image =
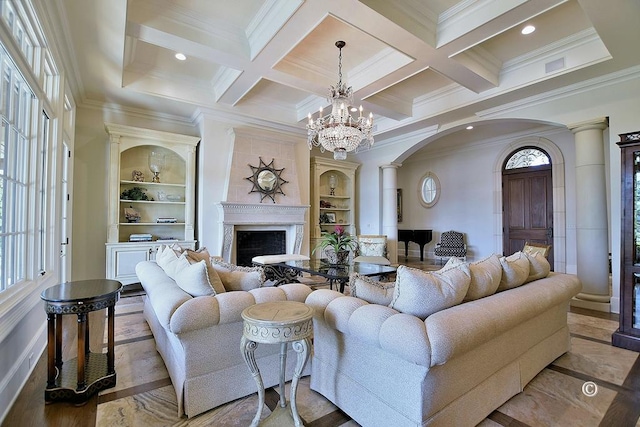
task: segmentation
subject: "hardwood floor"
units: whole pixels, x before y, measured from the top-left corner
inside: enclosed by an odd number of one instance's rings
[[[533,382],[521,393],[494,412],[482,423],[482,427],[499,425],[506,426],[568,425],[632,426],[640,425],[640,359],[636,354],[610,346],[610,331],[618,320],[618,315],[576,308],[571,308],[569,321],[573,345],[572,351],[555,362],[543,371],[540,385],[558,384],[556,390],[547,390]],[[39,359],[32,374],[3,422],[1,427],[44,426],[79,426],[112,425],[108,420],[98,421],[99,413],[98,408],[165,390],[172,390],[168,377],[120,390],[108,391],[100,396],[93,396],[83,407],[65,403],[44,404],[44,389],[47,374],[46,351]],[[570,416],[575,409],[571,404],[557,398],[556,391],[577,384],[578,389],[586,381],[595,381],[601,389],[597,403],[593,400],[578,404],[601,406],[600,415],[588,422]],[[315,427],[358,426],[338,408],[316,418],[307,419],[305,425]],[[65,335],[63,339],[65,359],[75,355],[75,316],[65,316]],[[116,329],[127,329],[141,318],[140,305],[135,308],[116,312]],[[90,321],[92,349],[103,347],[100,331],[104,330],[104,314],[98,311]],[[150,331],[146,330],[134,338],[125,338],[125,334],[116,340],[116,348],[145,343],[153,343]],[[429,261],[421,262],[417,259],[399,259],[401,263],[416,268],[430,270],[440,268]],[[278,398],[275,389],[268,389],[267,394],[267,404],[275,407]],[[127,297],[136,293],[135,289],[123,293],[119,306],[140,297]],[[223,425],[216,422],[208,423],[201,416],[194,419],[195,425]],[[129,419],[122,419],[122,425],[143,425]],[[627,360],[625,369],[619,369],[621,356]],[[176,423],[185,426],[192,421],[184,418]],[[149,399],[147,411],[154,411],[153,401]],[[549,398],[554,402],[547,407],[543,405]],[[535,412],[546,414],[540,418]],[[557,412],[549,415],[551,408]],[[555,418],[560,414],[566,418]]]

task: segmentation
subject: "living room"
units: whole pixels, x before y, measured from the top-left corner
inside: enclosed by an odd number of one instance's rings
[[[36,249],[26,254],[29,284],[0,292],[0,385],[0,407],[9,408],[46,344],[46,318],[40,298],[41,291],[63,279],[80,280],[105,277],[108,212],[109,140],[105,122],[199,137],[196,167],[195,240],[215,254],[221,254],[224,239],[220,217],[220,202],[261,203],[246,179],[261,158],[283,169],[283,194],[276,196],[275,204],[307,206],[311,203],[310,157],[332,156],[307,146],[307,114],[327,105],[323,95],[338,77],[338,39],[348,42],[341,54],[347,83],[354,87],[356,102],[374,113],[374,147],[348,156],[348,161],[360,163],[356,178],[356,228],[358,234],[387,234],[392,261],[402,263],[403,247],[396,239],[398,229],[434,229],[434,238],[424,250],[430,260],[441,232],[452,229],[464,232],[470,261],[503,251],[501,170],[507,157],[519,147],[540,147],[551,156],[554,182],[554,271],[579,274],[585,266],[578,243],[589,188],[581,187],[576,129],[585,124],[601,126],[601,173],[595,182],[606,204],[603,242],[594,242],[611,257],[610,314],[620,313],[622,196],[619,134],[638,131],[640,55],[634,44],[640,38],[638,2],[630,0],[531,1],[522,3],[435,1],[425,3],[405,0],[391,6],[382,1],[249,1],[236,4],[156,1],[127,2],[58,0],[4,2],[0,41],[38,94],[47,93],[46,76],[56,76],[60,89],[46,110],[57,124],[51,148],[66,144],[70,149],[68,233],[62,234],[60,201],[50,201],[48,258],[51,265],[41,277],[35,263]],[[25,23],[40,23],[27,32],[37,46],[47,47],[39,65],[42,75],[23,71],[32,68],[22,57],[8,8]],[[420,181],[427,171],[437,175],[441,193],[435,206],[426,209],[418,199]],[[51,187],[62,181],[60,148],[51,164]],[[519,33],[521,24],[537,20],[538,27],[529,40]],[[309,254],[313,245],[307,226],[300,253]],[[396,190],[403,190],[401,223],[396,218]],[[183,49],[188,61],[171,62],[176,51]],[[64,262],[57,262],[61,249],[68,253]],[[416,258],[418,248],[412,244],[409,255]],[[58,245],[69,237],[69,247]]]

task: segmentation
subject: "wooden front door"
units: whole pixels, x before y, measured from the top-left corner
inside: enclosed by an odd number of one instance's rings
[[[553,241],[553,201],[551,165],[530,167],[503,171],[503,250],[505,255],[509,255],[522,249],[526,241],[552,245]],[[547,258],[553,270],[553,245]]]

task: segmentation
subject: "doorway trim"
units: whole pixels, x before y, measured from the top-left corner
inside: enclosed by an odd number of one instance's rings
[[[516,140],[505,146],[498,155],[494,164],[494,245],[498,254],[503,252],[503,217],[502,194],[502,177],[503,167],[507,159],[514,151],[527,146],[539,148],[543,150],[550,156],[552,169],[553,213],[554,235],[553,239],[554,257],[554,272],[566,272],[566,213],[565,190],[565,167],[564,158],[558,146],[548,139],[541,137],[525,137]]]

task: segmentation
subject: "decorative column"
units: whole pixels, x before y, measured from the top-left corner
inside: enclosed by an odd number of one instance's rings
[[[395,163],[385,165],[381,166],[382,172],[382,233],[387,236],[387,256],[392,264],[397,264],[397,208],[396,204],[397,190],[397,168],[402,165]]]
[[[606,117],[590,121],[572,125],[568,128],[574,133],[576,152],[576,232],[577,254],[577,273],[583,285],[582,292],[573,299],[571,304],[575,306],[610,312],[608,237],[607,204],[606,198],[603,131],[609,126]]]

